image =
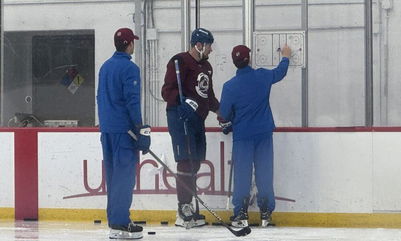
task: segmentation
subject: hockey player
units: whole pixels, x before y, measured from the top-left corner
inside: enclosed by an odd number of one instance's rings
[[[135,185],[135,181],[136,167],[139,160],[139,150],[145,153],[149,150],[150,142],[150,127],[142,124],[140,88],[141,84],[139,68],[136,64],[130,61],[134,50],[134,40],[140,39],[129,28],[122,28],[117,30],[114,36],[114,43],[117,51],[102,66],[99,73],[99,82],[97,95],[98,111],[103,153],[103,161],[106,173],[107,195],[107,217],[110,230],[109,239],[137,239],[143,237],[142,232],[143,228],[131,222],[129,209],[132,202],[133,189]],[[137,141],[131,138],[126,131],[132,130],[138,137]]]
[[[232,149],[234,164],[234,188],[232,201],[234,208],[234,215],[230,218],[233,226],[238,227],[248,226],[248,208],[253,166],[255,169],[255,178],[258,191],[257,197],[257,201],[263,226],[267,226],[271,221],[271,215],[275,207],[275,201],[273,187],[273,146],[272,133],[275,127],[269,101],[270,92],[272,85],[283,79],[287,72],[291,50],[288,46],[284,46],[281,51],[283,57],[277,68],[271,70],[262,68],[254,69],[249,66],[250,60],[250,49],[242,44],[233,48],[232,53],[233,64],[238,68],[235,76],[224,84],[221,97],[220,108],[220,116],[223,120],[223,132],[228,133],[232,127],[233,135],[233,145]]]
[[[175,225],[186,227],[201,226],[205,224],[205,216],[200,214],[198,208],[194,209],[192,202],[193,196],[183,187],[183,183],[191,185],[196,193],[196,175],[200,167],[200,162],[205,160],[206,149],[205,126],[204,122],[208,114],[209,110],[215,112],[219,109],[219,103],[215,96],[213,89],[212,78],[213,71],[208,59],[209,55],[212,51],[212,44],[214,40],[212,33],[206,29],[198,28],[193,31],[191,37],[191,47],[189,51],[180,53],[176,55],[168,62],[164,82],[162,89],[162,97],[167,102],[167,106],[166,110],[169,133],[171,137],[174,154],[174,157],[177,163],[177,172],[178,178],[176,181],[178,204],[178,209],[176,221]],[[178,60],[183,93],[184,99],[182,104],[180,99],[174,60]],[[186,137],[184,130],[184,122],[186,122],[188,132]]]

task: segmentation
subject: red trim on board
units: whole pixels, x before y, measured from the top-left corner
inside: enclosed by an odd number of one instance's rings
[[[356,126],[353,126],[349,127],[277,127],[274,132],[401,132],[401,127],[370,127]]]
[[[357,127],[278,127],[273,131],[276,132],[401,132],[401,127],[361,127],[355,126]],[[221,132],[221,128],[217,127],[209,127],[205,129],[208,132]],[[152,132],[153,130],[155,128],[152,128]]]
[[[33,220],[38,219],[38,159],[37,136],[37,130],[27,129],[14,130],[14,145],[15,151],[14,155],[15,175],[15,220],[22,220],[26,219]]]
[[[401,132],[401,127],[372,127],[372,131],[377,132]]]
[[[308,128],[300,127],[277,127],[274,132],[370,132],[374,131],[373,128],[369,127],[306,127]]]
[[[0,127],[0,132],[11,132],[23,130],[29,131],[42,132],[99,132],[99,128],[97,127],[78,127],[74,128],[66,127],[53,128],[47,127],[26,127],[12,128],[6,127],[8,128]]]
[[[277,127],[274,132],[401,132],[401,126],[391,127],[374,127],[352,126],[350,127]],[[67,127],[51,128],[46,127],[24,128],[10,128],[0,127],[0,132],[12,132],[20,130],[29,130],[39,132],[99,132],[99,127],[81,127],[71,128]],[[168,132],[168,127],[152,127],[152,132]],[[206,130],[208,132],[221,132],[221,127],[207,127]]]

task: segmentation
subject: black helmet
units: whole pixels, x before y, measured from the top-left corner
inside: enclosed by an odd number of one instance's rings
[[[197,28],[192,32],[191,39],[191,44],[194,45],[198,42],[203,43],[210,43],[210,44],[214,42],[214,38],[211,32],[203,28]]]

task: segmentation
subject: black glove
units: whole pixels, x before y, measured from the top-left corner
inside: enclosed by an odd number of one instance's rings
[[[138,149],[142,151],[142,154],[147,154],[149,151],[150,146],[151,142],[150,133],[151,135],[151,127],[148,125],[144,125],[139,127],[138,127],[136,132],[137,140],[136,142],[137,148]]]
[[[221,126],[223,134],[227,135],[228,134],[233,131],[232,126],[232,125],[231,121],[227,121],[229,122],[220,122],[219,125]]]
[[[189,118],[194,114],[198,107],[198,105],[194,100],[188,99],[184,99],[184,102],[180,104],[177,108],[178,114],[181,120],[186,120]]]
[[[233,131],[232,127],[232,123],[231,121],[227,121],[222,118],[223,117],[218,116],[217,119],[219,122],[220,127],[221,127],[223,134],[227,135],[228,134]]]

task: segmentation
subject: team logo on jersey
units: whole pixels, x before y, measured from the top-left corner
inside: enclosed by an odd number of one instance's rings
[[[209,76],[204,73],[200,72],[197,78],[198,85],[197,83],[197,86],[195,88],[198,95],[204,98],[208,98],[209,80]]]

